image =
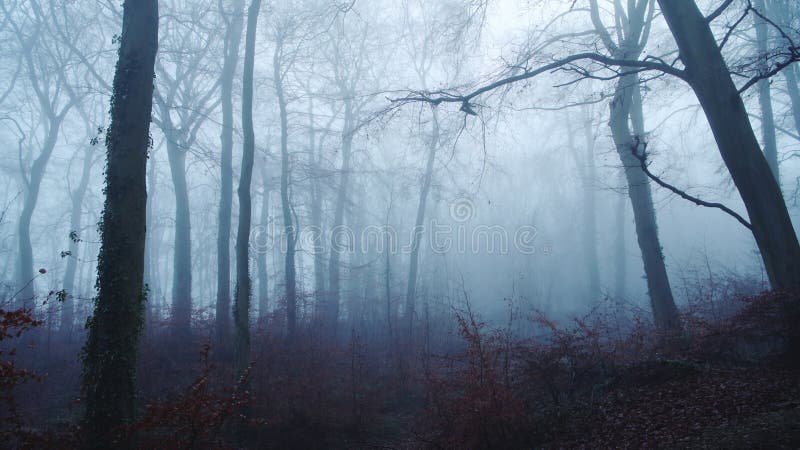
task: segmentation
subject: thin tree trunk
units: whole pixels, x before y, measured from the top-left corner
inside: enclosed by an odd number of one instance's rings
[[[295,240],[295,228],[293,223],[289,192],[290,165],[288,149],[288,128],[287,105],[285,97],[281,61],[282,37],[276,43],[273,60],[274,80],[279,109],[281,138],[280,144],[281,148],[281,172],[280,189],[282,208],[282,213],[287,244],[284,269],[286,297],[287,339],[290,343],[295,341],[296,327],[297,304],[296,293]]]
[[[267,315],[269,306],[269,292],[267,262],[267,252],[266,248],[260,248],[257,257],[257,274],[259,282],[259,319],[265,319]],[[264,161],[261,172],[262,184],[263,189],[260,221],[260,225],[265,233],[269,230],[269,185],[266,168],[266,161]]]
[[[250,363],[250,334],[249,321],[251,286],[249,270],[249,240],[251,220],[251,187],[255,148],[253,122],[253,79],[256,30],[261,0],[253,0],[248,10],[248,14],[243,73],[242,118],[244,142],[243,149],[242,166],[238,190],[239,208],[239,215],[236,245],[236,278],[235,301],[233,312],[236,335],[234,350],[237,377],[241,377]]]
[[[786,79],[788,93],[790,98],[792,115],[796,131],[800,134],[800,86],[798,85],[797,68],[797,64],[793,64],[784,69],[783,73]]]
[[[215,323],[216,345],[226,354],[225,348],[229,348],[230,328],[231,275],[230,262],[230,253],[233,175],[232,164],[233,134],[233,87],[238,61],[243,24],[243,0],[236,0],[226,31],[222,73],[220,78],[221,90],[222,128],[220,138],[221,142],[220,196],[218,220],[217,253],[217,286]]]
[[[625,195],[619,193],[615,213],[615,222],[616,230],[614,250],[615,260],[615,294],[618,299],[624,299],[626,295],[627,262],[626,237],[627,220],[626,215],[626,200]],[[624,172],[620,174],[623,185],[626,181]]]
[[[600,296],[599,266],[597,251],[597,230],[595,185],[596,181],[595,144],[594,134],[592,128],[592,117],[587,111],[583,126],[585,145],[583,192],[584,196],[584,252],[589,284],[588,289],[590,296]]]
[[[149,231],[146,236],[145,251],[144,283],[148,291],[148,300],[147,304],[148,316],[158,309],[157,291],[159,290],[157,284],[157,253],[155,250],[158,246],[153,244],[160,242],[158,235],[154,235],[155,228],[154,223],[153,211],[157,182],[156,160],[151,153],[148,163],[147,188],[148,196],[146,206],[146,226]]]
[[[149,314],[157,318],[161,316],[163,290],[163,277],[160,271],[160,263],[162,252],[162,246],[157,244],[162,242],[165,229],[161,224],[156,224],[155,210],[156,204],[155,202],[158,184],[158,174],[156,160],[151,153],[148,159],[148,176],[147,181],[148,185],[147,218],[147,229],[145,257],[145,281],[148,293],[148,301],[146,306]]]
[[[386,317],[388,344],[388,356],[390,360],[393,359],[394,351],[395,336],[394,329],[395,328],[392,298],[391,282],[392,278],[391,263],[391,255],[393,251],[391,245],[390,224],[390,219],[393,202],[393,192],[390,192],[389,204],[387,208],[385,222],[383,247],[384,259],[384,284],[386,307]]]
[[[770,79],[765,79],[758,82],[758,86],[759,101],[762,117],[761,123],[764,146],[764,153],[768,164],[779,186],[780,186],[779,164],[777,150],[777,144],[776,133],[771,94]],[[767,67],[766,56],[768,52],[768,44],[769,36],[768,25],[766,21],[757,15],[754,17],[757,42],[757,49],[760,63],[759,71],[767,72]],[[765,16],[767,12],[765,7],[764,0],[754,0],[755,7]]]
[[[753,234],[761,254],[767,274],[773,289],[795,289],[800,287],[800,246],[779,187],[762,152],[748,118],[744,105],[708,24],[693,0],[658,0],[660,6],[679,48],[687,79],[698,98],[707,118],[723,159],[741,196],[749,215]]]
[[[313,101],[309,100],[309,151],[310,165],[312,169],[310,194],[311,194],[310,216],[312,231],[315,235],[313,244],[314,286],[314,291],[317,304],[317,315],[320,320],[325,320],[325,271],[322,225],[322,188],[320,180],[320,152],[317,148],[313,107]]]
[[[433,176],[433,170],[437,148],[439,143],[439,127],[437,110],[436,112],[435,106],[432,110],[432,129],[430,139],[428,146],[428,157],[421,187],[415,223],[415,227],[413,231],[412,238],[409,268],[409,273],[406,294],[405,316],[407,336],[409,340],[413,337],[413,325],[415,313],[416,294],[416,290],[420,244],[423,236],[423,224],[425,215],[427,199]]]
[[[138,340],[143,322],[144,299],[143,282],[146,212],[146,170],[153,92],[154,66],[158,43],[158,0],[127,0],[123,6],[123,25],[119,58],[115,72],[110,126],[107,135],[106,199],[102,219],[101,248],[98,260],[98,290],[94,314],[89,324],[89,333],[84,350],[83,384],[85,395],[86,446],[96,448],[112,447],[112,438],[117,428],[131,421],[136,413],[136,391],[135,374]]]
[[[326,331],[335,339],[337,333],[340,305],[341,289],[340,283],[341,277],[341,270],[340,265],[342,249],[337,248],[341,245],[336,240],[340,238],[339,231],[344,225],[344,217],[348,196],[349,183],[351,168],[352,145],[353,135],[353,111],[352,98],[346,94],[344,101],[344,126],[342,132],[342,163],[332,230],[331,239],[328,281],[329,285],[326,305],[325,322]]]
[[[167,130],[167,149],[175,196],[175,219],[173,273],[172,300],[172,320],[173,332],[180,337],[190,334],[192,301],[191,298],[192,279],[191,266],[191,236],[190,213],[185,161],[186,157],[186,150],[181,148],[176,139],[176,134]],[[166,111],[165,117],[170,112]]]
[[[783,69],[782,73],[785,78],[787,90],[790,101],[792,117],[796,131],[800,134],[800,84],[798,86],[797,63],[790,65]],[[769,8],[768,17],[779,25],[785,29],[791,26],[792,21],[800,10],[797,9],[796,0],[772,0],[768,2]]]
[[[63,288],[66,293],[66,298],[62,303],[60,331],[70,343],[74,326],[75,294],[74,289],[78,258],[78,241],[71,235],[69,239],[68,256],[63,282]],[[82,208],[83,202],[87,189],[93,163],[93,147],[89,147],[84,152],[84,158],[81,176],[78,186],[71,196],[72,207],[70,219],[70,233],[79,233],[81,228]]]

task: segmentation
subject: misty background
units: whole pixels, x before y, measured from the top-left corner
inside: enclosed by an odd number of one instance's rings
[[[307,0],[264,4],[256,40],[254,106],[256,156],[253,185],[253,222],[250,254],[254,287],[252,320],[281,311],[284,294],[281,200],[280,123],[275,77],[279,72],[287,106],[290,202],[299,238],[296,262],[300,320],[312,318],[317,298],[327,292],[332,235],[343,173],[348,173],[342,224],[360,238],[369,227],[390,227],[402,246],[411,241],[427,170],[432,175],[423,218],[428,231],[434,222],[481,244],[440,251],[429,233],[422,233],[416,289],[418,315],[430,307],[444,311],[464,299],[491,318],[502,321],[509,301],[557,315],[579,314],[602,302],[621,303],[648,311],[650,307],[625,179],[607,123],[616,80],[588,79],[576,70],[556,70],[483,96],[474,103],[478,116],[464,114],[456,104],[398,103],[409,91],[449,89],[465,92],[526,67],[600,45],[586,6],[572,1],[477,0],[336,2]],[[116,1],[3,0],[0,26],[0,208],[0,279],[3,295],[47,314],[50,326],[78,330],[91,312],[103,195],[104,137],[122,8]],[[220,196],[220,83],[232,2],[161,1],[161,24],[149,161],[146,269],[148,311],[156,317],[169,318],[176,289],[182,289],[198,317],[214,317],[217,292],[217,245]],[[736,285],[715,288],[754,292],[768,285],[751,232],[721,211],[697,206],[653,184],[652,195],[665,262],[676,303],[682,307],[704,292],[706,280],[737,280]],[[703,113],[688,85],[665,74],[647,74],[641,86],[651,171],[676,187],[744,214],[744,207],[721,160]],[[349,321],[367,320],[386,304],[400,316],[407,294],[411,251],[379,252],[369,246],[341,253],[341,319]],[[784,76],[771,79],[782,189],[792,218],[797,222],[798,139]],[[752,17],[729,36],[724,52],[733,65],[750,63],[758,52]],[[676,48],[664,21],[656,11],[644,53],[674,59]],[[190,286],[176,287],[176,235],[189,229]],[[233,187],[238,183],[242,144],[240,114],[233,113]],[[755,87],[742,95],[759,137],[762,119]],[[476,227],[507,234],[509,252],[485,246],[497,236],[475,235]],[[521,227],[530,227],[525,252],[514,246],[513,235]],[[739,13],[731,9],[715,28],[721,35]],[[600,2],[603,19],[613,24],[613,2]],[[238,111],[241,81],[238,68],[233,87],[234,111]],[[238,201],[234,192],[231,219],[234,237],[238,218]],[[176,197],[185,196],[184,218],[176,220]],[[343,166],[343,142],[352,139],[350,160]],[[24,259],[26,232],[30,238],[32,265]],[[718,2],[699,1],[706,12]]]

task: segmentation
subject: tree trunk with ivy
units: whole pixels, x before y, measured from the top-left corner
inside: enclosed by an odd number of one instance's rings
[[[143,281],[146,217],[146,170],[153,91],[154,67],[158,44],[158,0],[126,0],[123,6],[124,13],[119,56],[114,78],[111,108],[111,124],[107,133],[106,198],[101,223],[101,246],[98,262],[97,296],[94,313],[87,325],[89,330],[83,353],[83,385],[85,401],[86,446],[94,448],[124,447],[132,444],[114,440],[115,430],[134,419],[136,408],[135,368],[138,343],[142,327],[145,295]]]

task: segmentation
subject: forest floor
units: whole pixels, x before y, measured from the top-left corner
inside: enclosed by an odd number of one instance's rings
[[[584,448],[799,448],[800,437],[800,372],[779,367],[762,366],[726,366],[674,360],[648,362],[630,368],[610,382],[606,393],[585,407],[577,406],[551,429],[557,432],[546,447]]]
[[[800,302],[795,294],[766,294],[741,299],[724,317],[695,310],[684,313],[684,329],[677,335],[658,334],[640,318],[600,310],[588,317],[554,321],[538,314],[529,319],[538,332],[524,338],[507,327],[494,327],[466,308],[454,316],[437,318],[440,329],[452,329],[435,339],[411,343],[381,339],[380,328],[356,333],[334,345],[311,333],[289,347],[282,335],[265,332],[278,327],[268,322],[253,334],[254,363],[244,383],[236,383],[223,354],[215,352],[201,332],[190,342],[170,340],[168,323],[153,325],[143,338],[138,379],[142,409],[139,421],[114,434],[139,448],[456,448],[800,448],[800,328]],[[43,333],[44,324],[4,312],[0,356],[0,402],[10,408],[0,414],[0,448],[71,448],[80,446],[79,336],[68,345]]]

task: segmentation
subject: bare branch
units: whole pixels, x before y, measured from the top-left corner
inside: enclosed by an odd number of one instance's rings
[[[749,80],[740,88],[737,90],[740,95],[746,91],[761,80],[770,78],[780,72],[785,68],[800,60],[800,53],[797,48],[789,48],[790,53],[788,59],[779,63],[766,72],[760,73]]]
[[[748,6],[742,14],[733,24],[734,25],[729,26],[727,31],[719,45],[720,50],[725,46],[727,42],[730,38],[733,32],[738,26],[747,16],[752,8],[748,3]]]
[[[665,188],[683,198],[692,202],[699,206],[719,209],[726,213],[735,219],[748,229],[752,231],[752,225],[740,215],[726,206],[720,203],[704,201],[685,192],[667,183],[650,171],[647,162],[646,143],[641,143],[638,137],[636,137],[634,143],[631,147],[631,151],[634,157],[639,160],[641,169],[648,177],[659,185]],[[641,145],[641,151],[638,150]]]
[[[595,61],[607,67],[633,68],[637,72],[652,70],[660,71],[674,76],[681,79],[686,80],[684,71],[660,62],[647,59],[643,60],[625,60],[610,57],[596,53],[577,53],[532,70],[527,70],[520,74],[511,76],[501,79],[463,95],[453,94],[443,91],[430,92],[426,91],[416,91],[403,98],[389,98],[392,103],[426,102],[435,105],[442,103],[462,103],[462,111],[466,109],[473,109],[469,106],[474,98],[504,86],[535,77],[544,73],[559,69],[577,61],[586,60]],[[616,76],[623,76],[630,72],[620,72]]]
[[[733,2],[733,0],[725,0],[719,7],[706,17],[706,22],[710,24],[712,22],[724,12]]]

